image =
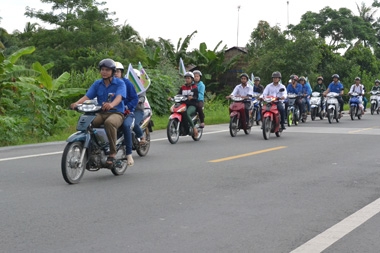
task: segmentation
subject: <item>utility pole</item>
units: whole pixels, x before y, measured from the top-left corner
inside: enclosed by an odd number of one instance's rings
[[[289,1],[287,1],[287,24],[289,27]]]
[[[238,48],[239,34],[239,11],[241,6],[239,4],[237,8],[238,8],[238,14],[237,29],[237,46]]]

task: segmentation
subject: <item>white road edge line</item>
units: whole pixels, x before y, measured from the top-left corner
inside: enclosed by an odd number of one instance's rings
[[[304,244],[290,252],[293,253],[317,253],[321,252],[326,249],[346,235],[380,212],[380,198],[379,198],[346,218],[313,238]]]
[[[63,152],[64,151],[60,151],[58,152],[46,153],[30,155],[16,157],[4,158],[0,159],[0,162],[5,161],[15,160],[19,159],[23,159],[36,157],[52,155],[62,154]],[[230,130],[221,130],[219,131],[215,131],[207,133],[203,133],[204,135],[208,134],[212,134],[217,133],[229,131]],[[152,142],[157,141],[167,140],[167,138],[159,138],[161,139],[157,139],[151,140]]]

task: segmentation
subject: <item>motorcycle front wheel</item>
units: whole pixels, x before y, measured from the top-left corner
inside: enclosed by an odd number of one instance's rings
[[[64,150],[61,161],[61,169],[64,180],[69,184],[74,184],[79,183],[84,174],[86,161],[86,156],[84,159],[83,163],[79,166],[80,157],[83,149],[83,143],[81,142],[73,142],[67,144]]]
[[[122,175],[124,174],[128,166],[126,158],[126,152],[125,145],[122,145],[118,151],[118,153],[116,154],[114,166],[111,169],[111,171],[115,176]]]
[[[314,121],[317,115],[317,107],[316,109],[315,107],[311,109],[311,120]]]
[[[235,137],[237,135],[238,127],[238,122],[239,124],[237,117],[238,116],[235,116],[230,119],[230,123],[229,128],[231,137]]]
[[[319,117],[322,121],[323,120],[325,116],[325,112],[321,109],[320,114],[319,112]]]
[[[177,143],[179,139],[179,135],[180,135],[179,131],[177,131],[177,127],[180,123],[178,119],[170,119],[167,126],[167,137],[170,143],[173,144]]]
[[[371,104],[371,115],[373,115],[375,110],[375,104]]]
[[[150,146],[150,133],[148,129],[149,128],[146,128],[143,133],[144,138],[145,136],[145,141],[147,141],[143,144],[141,144],[137,145],[136,150],[137,154],[141,157],[146,156],[149,150]]]
[[[287,121],[287,125],[290,127],[293,123],[293,121],[294,115],[292,110],[289,110],[288,113]]]
[[[328,122],[331,124],[333,120],[334,114],[334,110],[333,109],[329,109],[328,108],[327,113]]]
[[[351,120],[354,120],[355,116],[355,114],[356,108],[353,106],[351,106],[350,110],[350,114]]]
[[[268,140],[270,136],[271,130],[271,126],[272,128],[271,123],[272,123],[270,117],[266,117],[265,119],[264,117],[262,129],[263,131],[263,136],[265,140]]]

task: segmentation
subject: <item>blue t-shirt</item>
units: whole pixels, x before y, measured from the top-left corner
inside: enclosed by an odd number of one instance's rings
[[[133,85],[130,80],[126,78],[122,78],[126,86],[126,97],[124,100],[124,105],[128,107],[128,111],[129,110],[132,112],[134,112],[137,105],[139,99],[136,91]]]
[[[198,88],[198,101],[204,101],[204,97],[205,87],[204,83],[201,80],[200,82],[196,84]]]
[[[290,82],[287,87],[287,93],[291,93],[298,94],[302,93],[302,85],[299,83],[296,84],[296,87],[293,87],[293,86]]]
[[[331,82],[328,87],[329,91],[331,92],[335,92],[339,94],[343,88],[343,84],[338,81],[337,83]]]
[[[120,79],[118,78],[112,78],[112,80],[108,87],[105,86],[103,79],[96,80],[91,86],[88,91],[87,90],[86,96],[91,99],[97,97],[98,103],[100,105],[101,105],[105,102],[111,102],[117,97],[115,96],[121,95],[123,99],[127,96],[126,95],[126,86],[124,82]],[[123,113],[124,111],[124,104],[123,100],[116,106],[116,108],[112,110],[109,111],[112,112],[119,112]]]
[[[310,96],[312,92],[310,85],[307,83],[303,84],[305,85],[301,85],[302,91],[301,93],[304,94],[308,94],[306,95]]]

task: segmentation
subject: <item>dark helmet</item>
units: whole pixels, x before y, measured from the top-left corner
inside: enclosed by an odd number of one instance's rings
[[[360,81],[362,79],[360,77],[356,77],[355,80],[355,81],[358,80]]]
[[[290,79],[298,81],[299,79],[297,75],[292,75],[291,74]]]
[[[249,78],[248,74],[244,73],[243,73],[238,77],[242,78],[243,76],[247,78],[248,81]]]
[[[261,81],[260,77],[256,77],[255,76],[254,81]]]
[[[201,77],[202,75],[201,71],[197,70],[194,70],[193,72],[194,76],[195,74],[199,74]]]
[[[332,77],[333,78],[341,79],[340,78],[338,74],[333,74]]]
[[[280,72],[276,71],[272,73],[272,78],[276,78],[276,77],[281,79],[281,77],[282,77]]]
[[[99,69],[103,68],[101,67],[105,67],[111,69],[112,69],[113,72],[115,72],[116,68],[115,60],[114,62],[112,59],[106,58],[108,59],[104,59],[100,61],[98,65]]]
[[[317,82],[318,80],[322,80],[323,82],[323,77],[322,76],[318,76],[317,78]]]

